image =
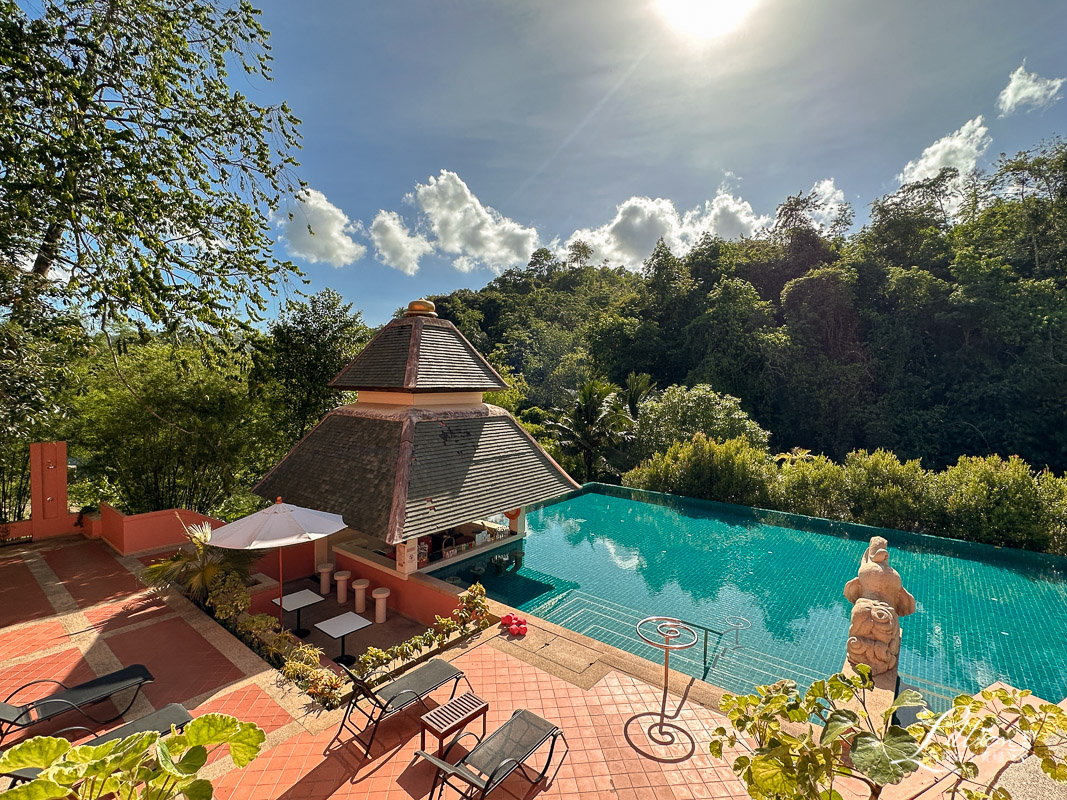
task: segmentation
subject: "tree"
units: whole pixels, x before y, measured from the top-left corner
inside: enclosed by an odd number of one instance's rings
[[[648,373],[640,373],[630,372],[627,377],[625,386],[622,391],[622,397],[631,418],[636,421],[639,416],[641,404],[655,395],[656,384]]]
[[[584,468],[585,481],[595,481],[604,469],[613,470],[607,458],[616,454],[616,447],[633,424],[619,400],[619,387],[603,379],[593,378],[580,385],[577,390],[571,390],[572,404],[563,411],[559,419],[547,422],[564,451],[581,458]]]
[[[274,455],[276,434],[261,408],[250,399],[245,376],[233,365],[207,364],[198,348],[177,347],[165,341],[151,340],[146,344],[119,343],[118,349],[126,351],[113,364],[107,349],[82,367],[80,378],[72,388],[71,451],[84,462],[82,472],[113,485],[117,496],[101,498],[117,503],[128,514],[175,508],[184,508],[210,514],[236,490],[263,472],[262,454]],[[115,382],[116,368],[126,383]]]
[[[45,0],[39,13],[32,16],[13,0],[0,0],[4,68],[0,73],[0,257],[0,262],[27,267],[34,275],[63,283],[102,326],[126,319],[149,321],[173,332],[182,326],[200,334],[228,334],[265,308],[266,296],[297,270],[273,256],[270,220],[282,199],[300,188],[291,175],[298,122],[286,105],[260,106],[227,85],[228,69],[269,81],[269,37],[248,0],[227,7],[216,2],[173,3],[162,0]]]
[[[570,266],[580,268],[585,266],[591,260],[594,250],[586,241],[579,239],[573,242],[568,246],[567,257],[567,262]]]
[[[705,434],[708,438],[720,441],[741,437],[757,448],[766,449],[770,435],[750,418],[742,408],[738,398],[718,393],[710,385],[698,385],[691,388],[676,385],[668,388],[657,398],[647,400],[642,404],[635,431],[634,446],[639,458],[646,458],[655,453],[664,453],[673,443],[689,441],[697,433]]]
[[[255,354],[251,379],[269,400],[270,406],[278,416],[290,443],[299,439],[330,410],[342,401],[344,395],[328,387],[328,383],[355,357],[370,337],[370,330],[363,322],[361,313],[332,289],[326,289],[301,302],[290,301],[277,321],[271,325],[268,337],[259,341]]]

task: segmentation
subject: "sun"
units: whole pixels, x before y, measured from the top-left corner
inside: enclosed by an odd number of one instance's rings
[[[657,10],[669,25],[679,33],[694,40],[707,41],[721,37],[731,33],[739,27],[757,4],[758,0],[657,0]]]

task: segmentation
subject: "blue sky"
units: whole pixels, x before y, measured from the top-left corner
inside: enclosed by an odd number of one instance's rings
[[[637,268],[661,234],[680,253],[706,228],[731,237],[757,231],[787,195],[815,189],[830,203],[851,202],[862,224],[869,201],[942,166],[979,167],[1066,130],[1067,2],[865,2],[861,0],[612,0],[608,2],[270,2],[263,3],[263,22],[272,34],[275,81],[264,91],[235,79],[235,87],[263,101],[285,98],[303,121],[300,175],[313,191],[305,203],[293,204],[297,224],[279,227],[280,249],[307,271],[313,291],[331,285],[378,324],[415,296],[483,285],[502,269],[525,262],[534,246],[562,248],[577,235],[593,243],[596,258]]]

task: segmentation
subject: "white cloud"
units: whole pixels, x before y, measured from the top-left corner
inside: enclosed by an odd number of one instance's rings
[[[360,223],[350,221],[341,209],[329,202],[324,193],[308,188],[298,197],[301,201],[294,210],[292,219],[284,218],[281,222],[281,240],[290,254],[313,263],[325,262],[335,267],[342,267],[357,261],[365,255],[366,247],[353,239],[351,235],[361,232]]]
[[[679,213],[670,199],[633,196],[618,206],[615,218],[598,228],[586,228],[575,231],[566,241],[566,246],[579,238],[591,245],[594,251],[594,260],[604,260],[636,270],[647,257],[661,237],[676,255],[689,250],[704,232],[710,232],[728,239],[753,235],[758,229],[766,226],[771,219],[756,214],[749,203],[720,187],[715,198],[683,214]]]
[[[816,182],[809,191],[809,195],[815,198],[822,203],[822,207],[812,215],[813,221],[823,228],[828,228],[833,222],[835,218],[846,203],[844,192],[835,185],[834,178],[830,177]]]
[[[385,264],[409,275],[414,275],[418,270],[421,257],[432,252],[434,248],[424,236],[417,233],[411,234],[397,212],[380,210],[370,225],[369,234],[377,252],[378,260]]]
[[[992,142],[992,138],[987,135],[988,129],[984,124],[982,115],[967,122],[956,131],[940,139],[926,148],[917,160],[909,161],[901,173],[896,176],[900,183],[911,183],[936,176],[942,167],[956,167],[962,177],[976,168],[978,160]]]
[[[1063,78],[1042,78],[1035,73],[1027,72],[1024,63],[1010,75],[1009,82],[996,99],[996,107],[1001,118],[1007,116],[1022,108],[1028,110],[1047,108],[1059,99],[1061,88],[1067,79]]]
[[[480,265],[498,272],[508,267],[526,264],[531,253],[538,247],[539,239],[536,229],[522,225],[502,215],[494,209],[483,205],[456,173],[443,169],[437,178],[430,177],[428,184],[416,184],[415,197],[418,206],[425,215],[436,238],[433,244],[444,253],[455,255],[453,267],[467,273]]]

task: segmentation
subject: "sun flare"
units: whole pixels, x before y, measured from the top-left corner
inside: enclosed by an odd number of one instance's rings
[[[666,22],[679,33],[694,40],[707,41],[724,36],[733,32],[741,25],[756,5],[759,0],[657,0],[657,9]]]

